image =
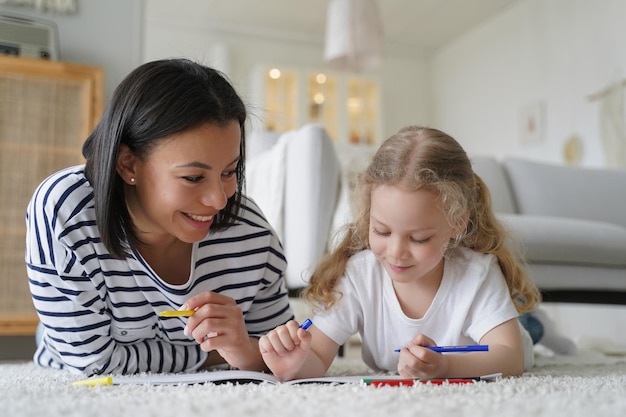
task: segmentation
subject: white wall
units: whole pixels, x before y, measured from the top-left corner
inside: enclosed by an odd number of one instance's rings
[[[471,154],[516,155],[562,163],[563,144],[570,135],[577,134],[584,140],[583,165],[600,166],[604,164],[597,119],[598,102],[588,102],[587,96],[626,76],[626,39],[622,29],[626,11],[626,2],[618,0],[523,0],[441,49],[429,60],[410,51],[389,51],[383,67],[373,74],[382,84],[381,120],[381,140],[406,124],[424,124],[441,128],[459,139]],[[203,16],[191,13],[191,17],[167,12],[168,2],[153,0],[80,0],[78,15],[62,16],[39,13],[23,7],[0,6],[0,11],[54,20],[60,29],[61,60],[103,66],[106,72],[106,94],[109,98],[112,90],[131,69],[148,60],[172,56],[182,56],[202,60],[227,72],[245,99],[253,100],[251,73],[256,65],[273,65],[328,70],[322,62],[322,40],[272,33],[246,33],[240,29],[227,30],[202,26]],[[542,100],[546,106],[545,139],[542,143],[520,143],[520,113],[525,106]]]
[[[143,0],[79,0],[78,5],[78,12],[73,15],[59,15],[39,12],[31,8],[0,5],[0,13],[43,19],[55,22],[59,32],[60,56],[59,60],[71,62],[104,67],[105,71],[105,96],[109,97],[114,89],[130,70],[140,64],[141,54],[141,29]]]
[[[623,30],[626,19],[626,2],[619,0],[525,0],[504,11],[496,17],[439,50],[430,62],[436,124],[461,141],[470,154],[483,154],[499,156],[514,155],[563,164],[563,144],[573,133],[583,138],[584,152],[581,166],[604,166],[604,157],[599,137],[598,116],[598,101],[590,102],[586,97],[626,77],[626,37]],[[525,107],[536,102],[545,102],[545,134],[542,143],[520,143],[520,114]]]
[[[241,95],[252,104],[252,113],[255,106],[259,106],[258,95],[252,82],[254,71],[260,67],[281,67],[304,70],[329,71],[322,58],[323,52],[322,39],[308,37],[301,34],[287,34],[268,31],[262,32],[243,27],[210,27],[201,14],[208,12],[201,9],[192,11],[178,10],[173,14],[163,0],[145,0],[144,38],[144,61],[177,56],[190,58],[218,68],[227,73]],[[378,78],[382,87],[381,110],[381,140],[405,125],[419,123],[430,124],[432,120],[428,98],[426,60],[389,52],[380,70],[364,75]]]

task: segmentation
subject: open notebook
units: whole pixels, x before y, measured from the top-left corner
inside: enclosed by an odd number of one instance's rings
[[[189,373],[161,374],[163,373],[97,377],[75,381],[72,385],[84,385],[88,386],[105,385],[139,384],[162,385],[184,385],[204,383],[234,383],[238,384],[251,383],[294,384],[320,383],[333,384],[358,384],[377,385],[377,381],[383,383],[380,385],[411,385],[415,383],[426,383],[430,382],[438,384],[445,383],[462,383],[495,380],[500,374],[489,375],[481,377],[477,377],[453,379],[403,379],[397,375],[382,375],[334,376],[300,379],[282,382],[272,374],[252,371],[232,370],[220,370],[216,371],[205,371]]]

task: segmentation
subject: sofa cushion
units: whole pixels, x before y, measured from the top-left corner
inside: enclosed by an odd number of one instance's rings
[[[340,185],[340,166],[333,143],[325,129],[320,124],[306,124],[296,131],[294,136],[289,141],[286,153],[283,245],[288,264],[286,274],[286,280],[288,288],[300,288],[307,284],[312,269],[325,253]]]
[[[259,149],[258,154],[252,153],[247,156],[246,175],[246,193],[255,200],[283,243],[284,253],[288,262],[285,278],[288,289],[297,289],[306,285],[311,267],[315,266],[325,251],[339,188],[340,168],[332,142],[324,128],[318,124],[307,124],[298,129],[286,132],[280,135],[273,146],[266,150]],[[268,140],[266,145],[271,143],[273,134],[256,136]]]
[[[626,228],[626,212],[625,208],[626,190],[626,170],[620,170],[579,168],[553,165],[514,158],[506,158],[503,162],[507,172],[520,214],[554,216],[603,221],[620,225]]]
[[[246,160],[246,180],[245,191],[248,197],[252,198],[262,210],[266,219],[273,227],[279,238],[283,241],[284,211],[285,172],[287,147],[293,137],[297,135],[297,131],[290,131],[279,136],[274,146],[257,154],[247,155]]]
[[[513,238],[520,243],[529,263],[545,263],[579,265],[589,265],[622,268],[626,267],[626,227],[599,221],[558,217],[508,214],[499,214],[498,218],[510,232]]]
[[[333,217],[329,243],[328,248],[333,250],[343,237],[343,226],[352,220],[352,211],[351,202],[356,179],[359,174],[367,169],[370,162],[378,147],[370,145],[337,142],[334,144],[336,152],[340,165],[340,187],[335,210]]]
[[[246,138],[246,159],[250,160],[263,153],[271,150],[278,141],[282,133],[278,132],[261,130],[253,130]]]
[[[489,189],[491,195],[493,210],[498,213],[516,213],[517,210],[503,166],[493,157],[479,156],[471,158],[472,166],[474,171],[486,184]]]

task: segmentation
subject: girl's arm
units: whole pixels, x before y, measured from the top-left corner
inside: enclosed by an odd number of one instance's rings
[[[490,330],[481,338],[480,343],[489,345],[489,352],[476,352],[444,354],[432,351],[423,346],[433,345],[433,341],[419,334],[409,345],[401,351],[398,366],[398,371],[403,377],[412,378],[447,378],[481,376],[496,373],[501,373],[505,376],[518,376],[522,374],[524,369],[524,349],[518,319],[514,318],[503,323]]]
[[[339,345],[327,336],[313,325],[307,330],[301,329],[296,321],[292,320],[282,326],[277,327],[259,340],[259,348],[265,362],[271,371],[282,381],[294,379],[321,377],[327,372],[339,349]]]

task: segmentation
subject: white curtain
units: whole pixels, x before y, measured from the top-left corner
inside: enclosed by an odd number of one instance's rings
[[[626,168],[626,110],[624,104],[624,90],[625,84],[621,82],[608,88],[600,100],[600,127],[602,144],[604,149],[606,166],[610,168]]]

